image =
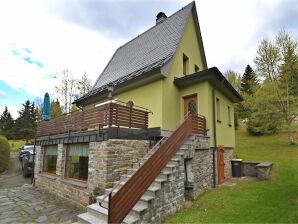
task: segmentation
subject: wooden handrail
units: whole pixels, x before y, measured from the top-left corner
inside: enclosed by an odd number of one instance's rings
[[[108,223],[121,223],[133,207],[138,201],[160,173],[162,170],[189,136],[194,132],[192,126],[197,126],[192,123],[196,121],[196,115],[190,114],[184,121],[158,148],[140,167],[115,194],[110,197],[109,204]]]

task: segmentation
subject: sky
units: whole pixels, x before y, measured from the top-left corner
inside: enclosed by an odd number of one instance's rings
[[[191,2],[190,0],[45,0],[0,0],[0,115],[6,106],[15,119],[18,113],[26,99],[32,101],[38,97],[43,97],[46,91],[55,94],[54,87],[58,85],[57,75],[66,69],[70,70],[74,76],[79,78],[85,71],[94,84],[116,49],[149,28],[155,25],[155,18],[158,12],[163,11],[169,16]],[[296,0],[205,0],[197,0],[196,5],[207,61],[208,67],[217,66],[223,74],[228,68],[242,74],[247,63],[253,66],[253,60],[256,55],[256,49],[261,40],[267,37],[272,38],[282,29],[286,29],[297,42],[298,38],[298,4]]]

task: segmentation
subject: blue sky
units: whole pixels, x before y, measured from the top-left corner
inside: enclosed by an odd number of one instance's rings
[[[75,77],[80,77],[85,71],[94,82],[100,74],[117,48],[154,25],[156,14],[161,11],[165,12],[168,16],[187,4],[191,0],[119,0],[115,1],[107,0],[25,0],[2,0],[0,4],[0,111],[1,114],[6,104],[15,119],[23,102],[27,99],[31,100],[43,96],[45,92],[50,92],[52,97],[56,97],[54,88],[59,82],[55,77],[64,69],[69,69]],[[252,0],[248,1],[230,0],[197,0],[196,4],[208,66],[216,66],[223,72],[231,68],[241,74],[248,63],[252,65],[258,43],[265,37],[274,37],[280,29],[286,28],[297,41],[298,37],[298,5],[296,0]]]

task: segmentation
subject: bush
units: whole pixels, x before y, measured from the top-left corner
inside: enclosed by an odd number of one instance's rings
[[[8,141],[6,137],[0,135],[0,173],[8,169],[9,168],[10,158],[10,146]]]

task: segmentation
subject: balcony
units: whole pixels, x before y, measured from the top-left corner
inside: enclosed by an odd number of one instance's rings
[[[121,102],[109,102],[99,106],[95,106],[95,107],[70,113],[56,118],[49,121],[43,121],[38,124],[37,131],[37,137],[47,136],[77,132],[82,131],[99,130],[105,127],[120,127],[136,129],[148,129],[148,116],[150,111],[144,108],[136,107],[138,106],[127,105]]]

